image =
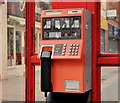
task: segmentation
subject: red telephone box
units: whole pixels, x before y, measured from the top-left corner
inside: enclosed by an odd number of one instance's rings
[[[58,9],[75,8],[84,8],[90,11],[92,15],[92,101],[98,102],[99,103],[101,100],[101,66],[120,66],[119,58],[119,54],[100,54],[100,2],[96,1],[98,0],[94,0],[91,2],[88,1],[84,2],[80,2],[79,1],[77,2],[52,2],[52,9]],[[26,4],[26,47],[26,85],[26,101],[36,102],[35,101],[35,65],[40,65],[40,61],[38,57],[36,56],[39,54],[35,54],[35,34],[34,36],[35,30],[35,3],[33,2],[29,2],[29,0],[28,1]]]

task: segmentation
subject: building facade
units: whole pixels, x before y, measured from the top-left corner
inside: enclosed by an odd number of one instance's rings
[[[6,76],[2,79],[7,79],[7,76],[12,75],[17,75],[15,76],[24,75],[25,69],[25,2],[8,2],[1,5],[0,6],[1,11],[2,15],[0,26],[4,28],[1,28],[2,35],[1,42],[1,44],[2,50],[0,54],[1,54],[1,58],[4,60],[0,61],[5,63],[1,63],[2,65],[0,71],[1,69],[0,75],[2,75]],[[51,9],[51,4],[49,0],[42,0],[40,1],[35,3],[35,52],[38,53],[40,41],[40,32],[41,26],[40,21],[42,9],[43,10]],[[5,74],[4,72],[5,70]],[[0,77],[2,78],[1,76]]]
[[[116,17],[112,19],[108,19],[108,43],[109,53],[120,53],[119,47],[120,41],[120,12],[119,5],[120,7],[120,2],[107,2],[107,10],[116,10]]]
[[[7,3],[0,3],[0,80],[3,79],[7,79],[7,68],[6,70],[7,66]]]
[[[109,54],[113,53],[115,54],[120,53],[120,47],[119,49],[120,39],[120,2],[106,2],[106,0],[102,0],[101,7],[101,53],[111,53]],[[113,17],[109,17],[112,16],[114,14],[115,16]]]

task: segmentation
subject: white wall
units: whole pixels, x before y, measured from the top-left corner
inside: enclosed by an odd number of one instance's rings
[[[1,17],[2,13],[2,9],[1,11],[2,8],[0,4],[0,49],[2,46],[2,35],[1,31],[2,29],[2,23],[1,25],[2,19]],[[2,68],[2,59],[1,61],[2,55],[2,50],[0,50],[0,78],[1,80]]]
[[[2,62],[2,59],[1,61],[2,55],[2,50],[0,50],[0,103],[2,100],[2,91],[1,93],[2,89],[2,85],[1,78],[2,68],[2,64],[1,66]],[[0,7],[0,49],[2,45],[2,41],[1,43],[2,40],[1,29],[1,20],[2,22],[1,18],[1,14],[2,10],[1,9],[1,4]]]
[[[0,71],[1,79],[7,79],[7,3],[3,4],[0,4]]]

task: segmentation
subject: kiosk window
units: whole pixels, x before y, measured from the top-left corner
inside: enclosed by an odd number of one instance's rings
[[[51,29],[51,19],[48,19],[44,20],[45,25],[44,23],[44,29]]]
[[[63,18],[62,21],[62,28],[70,28],[70,19],[72,18]]]
[[[55,20],[55,28],[57,29],[61,29],[60,20]]]
[[[43,21],[43,40],[53,40],[58,39],[56,40],[61,39],[81,39],[81,17],[62,17],[64,18],[60,17],[62,18],[44,18]]]

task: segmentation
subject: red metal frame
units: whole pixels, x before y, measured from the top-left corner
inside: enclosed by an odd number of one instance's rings
[[[92,101],[97,101],[97,102],[101,101],[101,66],[120,66],[119,58],[119,54],[104,54],[100,55],[100,2],[95,2],[97,0],[94,0],[94,2],[69,2],[52,2],[52,9],[58,9],[75,8],[85,8],[90,11],[92,12],[92,59],[93,57],[92,64],[93,64],[92,67]],[[27,2],[26,5],[26,42],[26,79],[26,102],[29,101],[35,102],[35,65],[40,65],[40,61],[35,53],[35,16],[35,2]]]
[[[28,101],[33,102],[35,101],[35,66],[32,62],[31,64],[31,56],[34,55],[35,51],[35,34],[34,36],[35,32],[35,3],[33,2],[29,2],[29,0],[28,1],[27,3],[26,1],[26,32],[25,39],[26,37],[25,41],[25,45],[26,55],[25,53],[26,59],[26,76],[25,74],[26,80],[26,91],[25,93],[26,95],[25,99],[28,103]]]

